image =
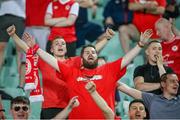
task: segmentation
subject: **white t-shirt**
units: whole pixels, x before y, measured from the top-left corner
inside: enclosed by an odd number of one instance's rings
[[[70,14],[72,14],[78,16],[79,10],[79,5],[76,1],[72,6],[70,10]],[[52,1],[48,6],[46,12],[46,13],[51,14],[53,14],[52,5]],[[64,2],[60,0],[58,1],[62,4],[64,4],[68,2],[70,1],[68,0]]]
[[[0,4],[0,16],[7,14],[11,14],[17,16],[25,18],[25,0],[4,0],[6,1],[1,1]]]

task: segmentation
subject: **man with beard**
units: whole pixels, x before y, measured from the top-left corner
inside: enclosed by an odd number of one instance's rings
[[[67,104],[69,100],[68,87],[64,81],[63,82],[62,77],[61,73],[60,73],[57,78],[56,71],[56,70],[39,57],[37,65],[40,70],[42,75],[43,88],[43,92],[44,100],[42,104],[41,117],[41,119],[51,119],[64,109]],[[66,47],[66,43],[62,37],[56,37],[52,42],[50,51],[55,58],[62,62],[71,66],[76,66],[78,69],[81,65],[81,61],[80,57],[65,58],[67,57],[65,55],[67,51]],[[106,34],[107,36],[103,38],[100,42],[95,45],[97,50],[100,51],[107,42],[107,37],[109,40],[112,36],[107,35],[112,31],[109,28]],[[20,43],[23,47],[24,45],[24,51],[27,51],[31,45],[31,42],[28,42],[28,39],[32,39],[32,35],[31,37],[28,33],[26,33],[23,35],[23,39],[27,42],[28,45],[27,47],[27,45],[22,41],[20,41]],[[14,26],[10,26],[9,29],[8,34],[9,34],[13,37],[13,35],[15,32],[15,28]],[[49,72],[47,75],[47,71]],[[15,38],[13,38],[13,39],[17,39]]]
[[[119,90],[131,96],[136,99],[142,99],[145,105],[149,112],[150,119],[180,119],[180,113],[179,115],[180,107],[180,95],[177,95],[178,90],[179,86],[178,79],[177,75],[174,73],[166,73],[161,76],[160,85],[161,83],[161,88],[163,92],[161,95],[157,95],[152,93],[142,92],[138,90],[131,88],[125,84],[121,83],[119,83],[118,90]]]
[[[163,67],[162,51],[162,47],[160,42],[154,40],[149,43],[145,52],[147,57],[147,64],[142,65],[135,68],[134,75],[134,80],[135,88],[139,90],[153,93],[157,94],[161,94],[162,93],[160,87],[160,76],[166,72],[162,69],[166,68],[164,69],[168,72],[172,72],[173,70],[170,68],[165,66]]]
[[[92,45],[88,45],[84,46],[81,52],[82,66],[78,68],[74,66],[70,66],[60,61],[46,52],[39,48],[38,46],[33,39],[30,39],[30,41],[33,45],[34,52],[38,52],[36,53],[45,61],[55,69],[62,74],[63,79],[67,84],[70,90],[70,97],[75,96],[79,96],[78,100],[81,104],[76,108],[74,108],[70,114],[69,118],[72,119],[80,119],[78,118],[85,119],[103,119],[104,117],[100,109],[94,102],[90,95],[88,94],[86,89],[84,87],[88,80],[89,81],[93,80],[97,87],[97,90],[113,111],[114,111],[114,93],[116,86],[116,82],[125,74],[126,70],[125,66],[131,62],[135,56],[139,53],[142,48],[148,41],[148,40],[152,35],[152,31],[153,30],[149,29],[142,33],[140,39],[140,40],[136,46],[127,54],[123,57],[113,62],[105,64],[105,65],[98,67],[97,66],[97,59],[98,57],[97,52],[94,46]],[[13,35],[10,34],[13,38],[16,44],[18,44],[22,49],[26,51],[25,44],[23,44],[20,40],[17,35],[13,34]],[[108,32],[109,30],[107,31],[109,35],[110,36],[111,36],[115,33],[111,32]],[[10,31],[12,30],[8,30],[6,31]]]

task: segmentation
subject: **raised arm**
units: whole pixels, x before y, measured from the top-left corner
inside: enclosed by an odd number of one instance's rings
[[[20,48],[25,52],[27,52],[27,51],[29,48],[25,42],[19,38],[15,32],[16,32],[16,29],[14,25],[11,26],[7,28],[7,32],[9,35]]]
[[[69,115],[73,108],[78,107],[79,106],[79,102],[77,98],[79,97],[77,96],[76,96],[72,98],[69,103],[66,107],[65,109],[64,107],[64,110],[57,114],[53,119],[67,119]]]
[[[144,82],[144,77],[140,76],[136,77],[134,79],[135,88],[141,91],[151,91],[156,90],[160,88],[160,83],[148,83]]]
[[[100,52],[105,46],[108,42],[114,35],[115,33],[112,29],[108,28],[107,27],[105,34],[102,38],[103,39],[99,40],[100,41],[95,44],[95,49],[96,47],[97,52]]]
[[[142,92],[133,88],[130,87],[125,84],[120,82],[119,84],[118,82],[118,86],[117,89],[126,94],[136,99],[142,99]]]
[[[58,62],[56,58],[50,54],[40,48],[38,48],[36,53],[38,54],[41,59],[42,59],[50,65],[55,69],[58,71],[60,71],[58,64]],[[31,43],[31,46],[35,47],[34,46],[38,44],[35,44],[35,41],[30,34],[26,33],[25,35],[24,33],[24,39],[26,42],[27,43]]]
[[[27,33],[26,32],[23,36],[23,38],[26,42],[26,43],[19,38],[15,33],[15,26],[13,25],[14,26],[10,26],[7,30],[8,33],[13,39],[18,46],[26,52],[27,52],[28,48],[29,50],[29,45],[30,47],[35,46],[35,41],[31,35]],[[58,71],[60,71],[59,67],[58,66],[57,59],[51,55],[40,48],[38,48],[37,53],[40,57],[55,69]]]
[[[136,46],[132,49],[124,56],[122,60],[121,69],[125,67],[127,65],[138,55],[140,51],[144,46],[144,45],[148,43],[149,38],[151,37],[153,33],[152,29],[147,29],[143,34],[141,31],[140,40]]]
[[[163,65],[163,59],[162,54],[157,55],[155,56],[157,60],[157,64],[159,71],[159,76],[164,75],[162,74],[166,73],[166,71]]]
[[[102,111],[106,119],[114,119],[115,116],[113,111],[112,110],[105,101],[99,94],[96,90],[96,86],[95,86],[94,82],[91,81],[87,83],[85,87],[88,91],[95,102]]]
[[[175,19],[171,18],[170,17],[169,21],[172,25],[171,30],[172,28],[172,32],[177,36],[180,36],[180,32],[176,27],[175,23]]]

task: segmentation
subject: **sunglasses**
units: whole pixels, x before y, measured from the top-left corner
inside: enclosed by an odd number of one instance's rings
[[[20,111],[21,108],[24,112],[26,112],[30,109],[29,108],[28,106],[16,106],[12,109],[15,109],[13,110],[17,112]]]

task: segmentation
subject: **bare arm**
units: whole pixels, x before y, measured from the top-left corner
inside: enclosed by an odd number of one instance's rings
[[[69,114],[72,110],[74,107],[78,107],[79,106],[79,102],[77,98],[79,97],[77,96],[76,96],[72,98],[69,103],[66,107],[65,109],[64,107],[64,110],[57,114],[53,119],[67,119],[67,118]]]
[[[60,21],[56,24],[55,25],[56,27],[60,27],[73,26],[71,25],[75,24],[75,22],[77,18],[77,16],[72,14],[71,13],[68,17],[68,18],[65,19]]]
[[[157,3],[151,2],[147,3],[143,3],[145,4],[137,3],[129,3],[129,9],[133,11],[138,11],[146,13],[155,14],[164,14],[165,10],[165,8],[161,6],[158,6]]]
[[[142,92],[140,91],[130,87],[123,83],[119,83],[117,89],[126,94],[136,99],[142,99]]]
[[[67,19],[65,17],[57,18],[52,18],[52,15],[50,13],[46,13],[45,18],[45,22],[44,20],[45,24],[46,25],[51,26],[55,26],[58,22],[65,21]]]
[[[153,33],[151,29],[147,29],[144,33],[141,33],[139,44],[138,44],[132,49],[123,57],[121,65],[121,69],[125,67],[127,65],[137,56],[142,48],[141,46],[144,46],[146,43],[147,45],[147,43],[149,39],[152,35]]]
[[[134,81],[135,87],[137,90],[144,91],[150,91],[155,90],[160,88],[160,83],[146,83],[144,82],[144,78],[140,76],[139,76],[135,78]]]
[[[99,95],[97,91],[93,91],[95,92],[91,93],[91,95],[93,99],[99,107],[103,112],[106,119],[114,119],[114,115],[115,116],[113,111],[112,110],[107,104],[103,98]]]
[[[80,7],[87,8],[92,7],[94,4],[93,0],[76,0],[76,2],[78,2],[80,6]]]
[[[175,22],[175,18],[169,18],[169,21],[172,25],[171,29],[172,27],[172,31],[176,36],[180,36],[180,32],[176,27]]]
[[[26,32],[23,36],[23,39],[27,42],[26,43],[23,41],[15,34],[15,26],[13,25],[11,26],[7,29],[8,34],[10,35],[18,46],[26,52],[28,52],[26,51],[30,48],[27,46],[30,45],[30,46],[34,46],[35,44],[35,40],[31,37],[33,36],[31,36],[27,33]],[[60,71],[58,66],[57,59],[56,60],[53,56],[39,48],[37,51],[37,54],[45,61],[55,69],[58,71]],[[28,43],[28,44],[29,45],[25,44]]]
[[[60,69],[58,65],[58,61],[55,57],[43,50],[39,48],[37,51],[37,53],[41,58],[42,59],[56,70],[59,72],[60,72]]]
[[[129,9],[130,10],[135,11],[139,11],[143,12],[143,11],[145,7],[143,4],[139,3],[129,3],[128,7]]]
[[[18,37],[16,33],[15,34],[16,29],[14,25],[11,26],[7,28],[7,32],[12,38],[17,45],[25,52],[27,52],[27,51],[29,48],[25,42]]]
[[[96,86],[95,86],[94,82],[91,81],[87,83],[86,86],[85,86],[88,91],[95,102],[102,111],[106,119],[114,119],[115,116],[113,111],[112,110],[105,101],[99,94],[96,90]]]
[[[159,15],[157,14],[163,15],[165,11],[165,8],[161,6],[158,7],[154,10],[147,10],[146,13],[150,13],[152,14]]]
[[[52,18],[52,15],[50,14],[46,14],[45,19],[45,25],[52,26],[61,27],[72,26],[75,22],[77,18],[77,17],[78,16],[71,14],[66,18],[65,17],[59,18]]]
[[[95,49],[96,47],[97,52],[100,52],[105,46],[108,42],[114,35],[115,34],[113,30],[109,28],[106,29],[106,33],[104,33],[104,34],[100,40],[98,40],[100,41],[95,44]]]
[[[159,71],[159,76],[164,75],[162,74],[166,73],[166,71],[163,65],[163,59],[162,54],[157,55],[155,56],[157,60],[157,64]]]

